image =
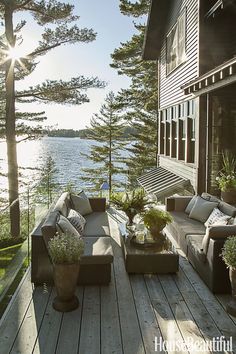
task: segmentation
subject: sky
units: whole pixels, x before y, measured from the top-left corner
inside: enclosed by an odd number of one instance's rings
[[[130,82],[129,78],[117,74],[115,69],[110,68],[111,58],[110,56],[114,49],[119,47],[121,42],[125,42],[131,38],[135,31],[132,18],[122,15],[119,10],[119,0],[102,0],[98,1],[90,0],[78,0],[76,1],[66,1],[75,5],[75,13],[80,16],[78,24],[81,27],[93,28],[97,35],[97,39],[89,43],[79,43],[72,45],[68,45],[54,49],[42,58],[35,71],[25,80],[17,84],[20,89],[39,83],[47,79],[62,79],[67,80],[78,75],[91,76],[97,76],[102,80],[106,81],[107,85],[105,89],[92,89],[87,91],[90,101],[91,102],[75,106],[49,104],[51,105],[31,105],[27,104],[21,105],[21,110],[30,111],[45,111],[48,118],[45,124],[49,126],[66,129],[82,129],[89,125],[91,117],[94,113],[98,113],[106,95],[111,90],[115,92],[119,91],[119,89],[128,87]],[[29,19],[23,33],[24,41],[24,45],[30,50],[34,48],[35,38],[39,38],[39,34],[40,28]]]

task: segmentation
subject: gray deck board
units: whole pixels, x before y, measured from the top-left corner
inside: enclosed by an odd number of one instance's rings
[[[77,354],[150,354],[155,353],[155,338],[172,342],[181,341],[189,336],[196,340],[206,341],[221,335],[233,338],[235,353],[236,325],[236,319],[230,317],[225,311],[225,307],[230,297],[221,295],[215,296],[208,289],[188,262],[181,255],[179,273],[175,275],[128,275],[125,270],[117,224],[111,219],[113,241],[114,263],[112,267],[112,279],[109,286],[95,287],[97,286],[78,287],[77,292],[80,302],[80,307],[73,312],[64,314],[56,312],[52,307],[52,302],[55,295],[55,289],[40,287],[33,289],[30,279],[30,274],[26,274],[0,322],[0,354],[14,353],[27,354],[31,353],[44,354]],[[176,352],[169,350],[171,354]],[[182,350],[184,354],[189,352]],[[158,347],[156,352],[160,352]]]

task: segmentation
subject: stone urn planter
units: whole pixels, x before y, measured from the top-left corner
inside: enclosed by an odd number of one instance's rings
[[[57,296],[55,298],[53,302],[53,308],[58,311],[62,312],[66,312],[71,311],[75,309],[79,306],[79,301],[75,294],[79,274],[80,264],[80,259],[84,251],[84,242],[82,238],[74,236],[70,234],[65,233],[60,235],[57,235],[48,242],[48,252],[53,264],[53,270],[54,282],[56,289]]]
[[[227,305],[226,309],[228,313],[235,317],[236,317],[236,268],[229,267],[229,274],[231,285],[232,293],[232,297],[230,301]]]
[[[229,204],[236,204],[236,189],[229,189],[231,190],[221,191],[221,197],[223,201]]]
[[[229,276],[231,284],[232,293],[232,297],[230,301],[227,305],[226,309],[229,314],[236,317],[236,235],[229,237],[225,242],[222,250],[222,254],[221,254],[224,261],[229,268]]]
[[[79,301],[75,294],[79,273],[80,265],[81,264],[77,263],[72,264],[53,264],[53,272],[54,282],[56,289],[57,296],[55,298],[53,302],[53,308],[58,311],[65,312],[71,311],[75,309],[79,306]]]

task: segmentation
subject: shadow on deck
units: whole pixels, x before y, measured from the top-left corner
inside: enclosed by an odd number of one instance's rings
[[[215,297],[204,284],[185,258],[180,255],[180,269],[177,275],[128,275],[125,269],[116,220],[120,220],[118,215],[112,215],[110,219],[113,241],[114,263],[112,269],[112,279],[109,286],[95,286],[77,287],[77,293],[80,303],[80,308],[70,313],[58,313],[52,307],[52,302],[55,295],[55,289],[47,286],[34,288],[30,281],[30,269],[26,274],[0,323],[0,354],[15,353],[26,354],[30,353],[53,354],[51,353],[70,354],[110,354],[114,353],[137,354],[160,352],[159,343],[164,339],[170,344],[191,340],[203,348],[200,353],[209,353],[206,343],[217,337],[223,336],[227,339],[232,338],[236,350],[236,319],[230,317],[224,309],[229,296],[225,295]],[[169,348],[169,353],[173,353],[178,351]],[[186,349],[181,353],[188,353]]]

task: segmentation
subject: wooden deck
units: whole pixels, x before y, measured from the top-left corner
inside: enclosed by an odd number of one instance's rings
[[[112,280],[109,286],[102,286],[78,287],[77,292],[80,302],[80,307],[73,312],[62,314],[52,309],[52,301],[55,295],[55,289],[46,286],[33,289],[30,279],[30,271],[26,274],[0,322],[0,354],[15,353],[26,354],[30,353],[51,354],[55,353],[60,354],[112,354],[116,353],[135,354],[160,352],[158,345],[155,352],[155,342],[159,345],[161,338],[171,344],[192,338],[195,344],[201,345],[215,337],[225,336],[233,338],[234,348],[236,353],[236,319],[232,318],[225,312],[224,307],[230,296],[214,296],[203,283],[184,257],[180,256],[180,269],[177,275],[127,275],[125,270],[122,252],[120,245],[117,224],[111,219],[113,242],[114,262],[112,272]],[[167,353],[188,353],[188,350],[178,351],[170,347]],[[210,350],[201,349],[198,353],[210,353]],[[192,347],[189,353],[198,352]]]

